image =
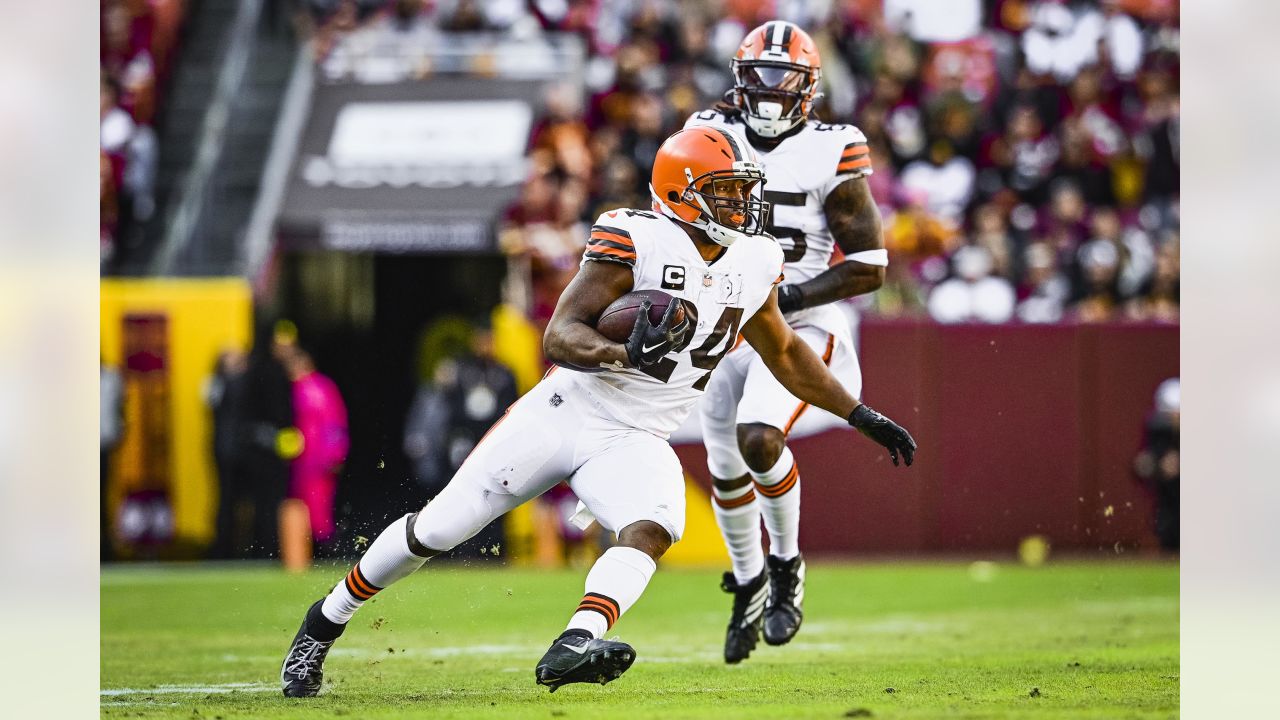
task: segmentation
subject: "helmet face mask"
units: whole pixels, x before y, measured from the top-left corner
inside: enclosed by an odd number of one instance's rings
[[[738,105],[749,127],[761,137],[775,137],[786,132],[806,120],[813,101],[817,98],[819,71],[800,65],[785,65],[777,63],[743,62],[735,59],[732,67],[735,80],[734,89]]]
[[[690,223],[707,232],[708,236],[718,244],[727,246],[740,237],[763,234],[767,225],[769,204],[760,198],[761,188],[765,182],[762,171],[745,168],[743,173],[734,171],[713,173],[692,179],[685,191],[681,201],[699,211],[701,222]]]

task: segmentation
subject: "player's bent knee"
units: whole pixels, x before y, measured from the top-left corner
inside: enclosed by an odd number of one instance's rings
[[[757,423],[738,425],[738,438],[739,448],[743,458],[752,471],[760,473],[766,472],[776,464],[785,448],[785,436],[781,430],[773,426]]]
[[[411,553],[417,556],[428,560],[444,551],[431,548],[422,543],[418,538],[416,532],[416,523],[419,513],[413,513],[406,516],[406,542]]]
[[[618,545],[637,549],[647,554],[656,561],[670,548],[673,543],[672,536],[667,529],[655,522],[647,520],[641,520],[628,525],[618,533]]]
[[[435,554],[448,551],[477,534],[486,525],[497,516],[485,503],[482,492],[475,491],[465,486],[455,486],[451,484],[414,516],[408,531],[417,542],[416,546],[410,542],[411,551],[421,555],[420,550]]]

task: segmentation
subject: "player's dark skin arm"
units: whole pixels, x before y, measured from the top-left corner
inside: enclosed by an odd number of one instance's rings
[[[880,214],[865,178],[853,178],[845,181],[832,190],[823,204],[828,226],[837,244],[846,255],[884,248]],[[885,268],[847,259],[806,282],[795,284],[799,291],[799,305],[788,310],[817,306],[875,291],[884,283]]]
[[[573,369],[596,371],[605,366],[624,367],[629,364],[626,345],[612,341],[600,334],[595,328],[596,321],[607,306],[633,288],[633,274],[631,268],[620,263],[604,261],[585,262],[578,273],[561,295],[544,335],[543,347],[545,357],[555,364]]]
[[[790,392],[803,401],[844,418],[864,435],[887,449],[894,466],[898,465],[900,456],[909,466],[918,447],[908,431],[851,396],[808,345],[804,343],[786,321],[777,304],[777,291],[773,290],[762,308],[743,326],[742,335],[757,352],[775,378]],[[781,436],[781,431],[765,426],[739,425],[740,442],[744,428],[764,427]],[[758,472],[764,469],[755,467]]]
[[[599,316],[608,305],[632,289],[633,275],[630,268],[619,263],[604,261],[585,262],[577,275],[561,295],[544,337],[544,353],[547,359],[561,366],[578,369],[595,370],[605,365],[626,367],[628,359],[625,345],[611,341],[599,333],[594,326]],[[657,561],[672,544],[672,538],[666,529],[652,521],[643,520],[632,523],[618,532],[618,545],[638,549]]]
[[[799,399],[829,412],[841,418],[847,418],[860,403],[840,383],[830,372],[822,360],[795,332],[787,323],[777,304],[776,288],[763,306],[742,328],[742,336],[758,353],[770,371],[785,388]]]

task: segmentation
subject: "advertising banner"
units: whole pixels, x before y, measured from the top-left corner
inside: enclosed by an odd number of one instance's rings
[[[427,80],[374,84],[317,82],[311,108],[292,168],[277,228],[285,248],[390,253],[483,253],[496,251],[492,227],[499,213],[516,198],[527,171],[526,149],[542,84],[523,80],[442,76]]]

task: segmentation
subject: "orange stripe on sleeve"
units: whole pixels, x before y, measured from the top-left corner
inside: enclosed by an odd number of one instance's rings
[[[858,159],[843,161],[837,166],[837,173],[849,172],[871,166],[871,160],[869,156],[863,156]]]
[[[633,251],[626,251],[615,248],[597,244],[590,244],[588,247],[588,252],[608,255],[624,259],[633,260],[637,259],[637,254]]]
[[[607,240],[631,247],[635,247],[632,238],[613,233],[597,230],[593,230],[590,236],[593,239]]]

